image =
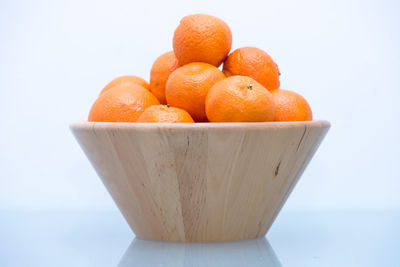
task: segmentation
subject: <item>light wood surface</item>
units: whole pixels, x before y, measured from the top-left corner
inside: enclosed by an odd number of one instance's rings
[[[265,235],[329,128],[329,123],[325,121],[306,122],[232,123],[163,124],[147,123],[111,123],[83,122],[71,124],[71,128],[76,138],[132,229],[138,237],[151,240],[205,242],[228,241],[257,238]]]

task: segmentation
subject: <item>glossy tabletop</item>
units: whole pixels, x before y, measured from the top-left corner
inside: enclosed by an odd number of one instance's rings
[[[265,238],[229,243],[170,243],[142,240],[135,237],[118,211],[0,211],[0,266],[163,266],[370,266],[400,266],[400,211],[326,211],[322,212],[310,211],[287,211],[283,210]]]

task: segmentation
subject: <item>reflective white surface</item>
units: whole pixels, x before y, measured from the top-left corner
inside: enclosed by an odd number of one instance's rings
[[[26,212],[0,211],[0,267],[17,266],[144,266],[306,266],[391,266],[396,267],[400,266],[400,211],[337,211],[333,212],[299,211],[295,212],[283,210],[265,238],[238,242],[216,243],[169,243],[143,240],[135,238],[118,211],[108,212],[59,211],[55,212],[45,211],[34,211]]]
[[[139,266],[200,266],[198,265],[213,267],[221,267],[248,266],[250,263],[251,266],[278,267],[282,266],[266,238],[234,242],[218,243],[171,243],[143,240],[135,238],[127,250],[119,263],[118,267]]]

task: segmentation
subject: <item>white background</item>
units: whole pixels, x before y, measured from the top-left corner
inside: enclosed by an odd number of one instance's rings
[[[400,132],[400,39],[399,35],[400,15],[399,4],[396,0],[368,1],[230,1],[203,0],[194,2],[173,0],[157,1],[0,1],[0,209],[117,209],[67,127],[71,121],[86,120],[91,105],[104,85],[117,76],[125,74],[139,75],[148,80],[150,67],[157,56],[172,49],[172,34],[182,16],[193,13],[208,13],[222,18],[230,25],[233,35],[233,48],[244,46],[256,46],[267,51],[279,65],[281,74],[281,87],[299,92],[309,101],[316,119],[325,119],[331,122],[332,128],[287,203],[286,209],[381,209],[400,208],[400,175],[399,170]]]

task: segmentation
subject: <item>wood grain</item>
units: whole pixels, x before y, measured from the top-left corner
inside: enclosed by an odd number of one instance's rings
[[[87,122],[73,123],[71,127],[73,133],[135,234],[141,238],[153,240],[192,242],[208,242],[242,240],[260,237],[265,235],[330,127],[329,123],[324,121],[306,122],[232,123],[163,124],[147,123],[109,123]]]

